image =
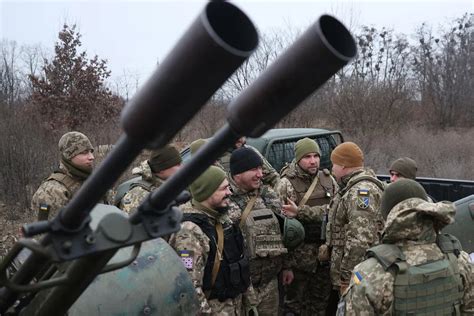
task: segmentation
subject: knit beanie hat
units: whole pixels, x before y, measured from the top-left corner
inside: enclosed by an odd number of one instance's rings
[[[62,155],[64,159],[69,161],[77,155],[87,150],[94,150],[91,143],[87,136],[82,133],[76,131],[72,131],[65,134],[61,137],[58,144],[59,150]]]
[[[230,172],[232,176],[263,165],[262,159],[253,149],[246,147],[242,147],[233,151],[230,160]]]
[[[394,171],[400,174],[402,177],[415,180],[414,179],[416,178],[417,168],[416,162],[412,159],[407,157],[403,157],[398,159],[394,161],[390,167],[389,171]]]
[[[388,185],[384,191],[382,195],[381,202],[381,211],[384,218],[386,219],[389,213],[395,205],[405,200],[412,198],[419,198],[427,201],[427,196],[426,192],[422,186],[417,182],[413,180],[409,179],[401,179],[397,181]]]
[[[148,163],[152,171],[156,173],[174,166],[180,164],[182,161],[180,154],[176,148],[170,145],[164,147],[157,150],[152,151]]]
[[[219,187],[226,177],[225,172],[221,168],[214,166],[210,166],[206,171],[191,184],[189,188],[194,200],[198,202],[204,201],[210,197]]]
[[[195,154],[201,147],[207,143],[208,142],[204,139],[201,138],[194,141],[190,144],[190,149],[191,155]]]
[[[331,162],[338,165],[351,168],[352,167],[362,167],[364,163],[364,156],[362,150],[355,143],[351,142],[345,142],[340,144],[332,151],[331,156]]]
[[[306,155],[310,153],[316,153],[320,156],[321,156],[321,152],[319,147],[317,143],[312,139],[306,137],[297,141],[295,145],[295,158],[296,162],[298,162]]]

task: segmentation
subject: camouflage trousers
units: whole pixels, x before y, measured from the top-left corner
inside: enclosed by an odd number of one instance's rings
[[[329,298],[332,288],[329,271],[329,266],[318,266],[317,272],[306,272],[295,269],[293,270],[294,276],[293,282],[289,285],[285,286],[284,314],[288,314],[292,313],[296,315],[325,315]]]
[[[244,299],[244,309],[246,315],[253,315],[250,311],[253,306],[258,312],[258,316],[273,316],[278,315],[279,309],[279,299],[278,278],[276,275],[271,281],[258,287],[249,287]]]
[[[233,299],[228,299],[222,302],[216,299],[211,300],[207,301],[211,310],[211,315],[234,316],[239,316],[243,315],[242,294]]]

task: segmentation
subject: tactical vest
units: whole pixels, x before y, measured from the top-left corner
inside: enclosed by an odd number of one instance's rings
[[[252,210],[247,217],[242,229],[246,240],[246,251],[250,261],[250,271],[252,278],[253,285],[256,287],[266,284],[276,277],[281,269],[283,260],[282,255],[288,252],[283,243],[281,229],[277,217],[271,209],[261,209],[259,210]]]
[[[70,200],[72,198],[74,194],[78,191],[82,183],[82,182],[77,180],[73,178],[69,175],[60,170],[55,170],[45,181],[54,180],[58,182],[59,182],[65,186],[67,190],[67,196]]]
[[[332,179],[331,179],[329,171],[325,169],[324,171],[319,171],[317,176],[319,177],[318,182],[315,188],[305,204],[311,207],[324,205],[329,203],[334,193],[334,184]],[[321,221],[310,221],[312,222],[301,221],[305,230],[305,243],[322,243],[321,237],[322,219],[321,217]],[[298,205],[305,195],[311,184],[297,176],[286,176],[292,185],[297,196],[296,204]]]
[[[337,210],[336,209],[332,215],[331,213],[331,221],[327,224],[329,225],[328,230],[330,234],[328,241],[329,245],[334,246],[341,246],[341,247],[345,245],[345,233],[344,228],[337,224],[335,221],[337,214]],[[364,181],[368,181],[373,183],[377,185],[383,193],[385,187],[382,182],[375,178],[371,176],[359,176],[356,180],[352,182],[341,190],[337,195],[331,202],[329,207],[331,209],[334,203],[339,203],[340,199],[354,186],[360,182]]]
[[[217,235],[215,226],[210,223],[208,218],[205,214],[185,213],[183,216],[183,221],[190,221],[198,225],[210,240],[210,250],[204,272],[203,281],[203,292],[210,291],[208,299],[217,299],[222,302],[229,298],[232,299],[245,292],[250,284],[249,260],[244,253],[244,243],[242,235],[237,225],[224,225],[224,248],[222,252],[223,256],[214,285],[212,287],[212,273],[217,247]]]
[[[124,182],[117,187],[116,192],[114,198],[114,205],[118,207],[119,207],[123,198],[129,191],[135,187],[140,187],[149,192],[151,192],[154,188],[152,183],[143,179],[141,176],[139,176],[131,179],[125,182]]]
[[[436,261],[429,261],[419,265],[411,266],[407,264],[405,256],[398,246],[390,244],[382,244],[369,249],[366,256],[376,258],[384,269],[395,273],[393,315],[460,315],[460,308],[464,290],[457,259],[461,249],[459,241],[454,237],[445,233],[444,235],[438,235],[437,243],[441,250],[444,254],[444,258]]]

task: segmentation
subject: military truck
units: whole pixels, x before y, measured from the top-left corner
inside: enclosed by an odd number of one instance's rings
[[[308,137],[315,140],[319,145],[322,153],[320,167],[322,169],[326,168],[331,169],[330,155],[333,149],[344,140],[342,133],[337,130],[333,130],[314,128],[282,128],[278,129],[271,129],[258,138],[248,138],[247,143],[260,151],[263,155],[277,171],[281,170],[283,166],[294,158],[294,145],[301,138]],[[474,194],[474,181],[465,180],[418,177],[417,180],[425,189],[430,196],[436,201],[441,201],[445,200],[454,202],[470,195]],[[190,151],[188,146],[181,152],[184,162],[190,158]],[[385,182],[389,182],[389,175],[378,175],[379,179]]]

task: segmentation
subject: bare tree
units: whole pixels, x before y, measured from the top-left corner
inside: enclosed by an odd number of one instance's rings
[[[460,122],[471,125],[474,120],[474,111],[472,105],[474,101],[474,42],[472,18],[466,15],[458,19],[440,36],[435,36],[431,28],[424,23],[418,30],[416,36],[419,42],[413,49],[413,67],[415,72],[422,103],[433,110],[433,122],[442,128],[453,126]]]

